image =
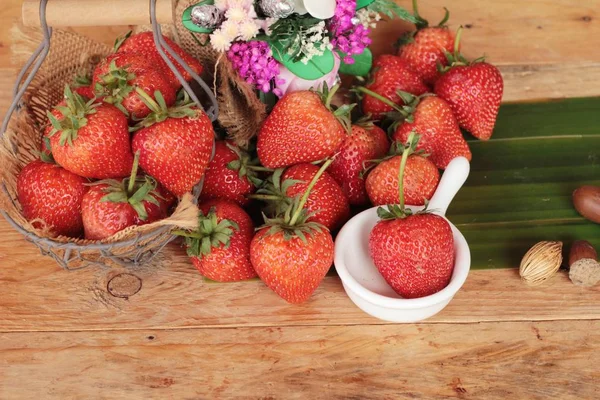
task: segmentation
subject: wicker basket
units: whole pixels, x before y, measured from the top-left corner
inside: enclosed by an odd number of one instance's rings
[[[50,109],[62,99],[64,86],[78,73],[90,73],[98,62],[112,50],[108,46],[96,43],[82,36],[64,31],[54,30],[49,41],[50,50],[37,72],[35,64],[28,69],[36,73],[23,91],[18,103],[18,107],[1,139],[0,146],[1,183],[0,192],[0,211],[10,224],[38,247],[42,253],[55,259],[59,265],[69,270],[82,268],[91,265],[109,266],[115,264],[131,267],[150,261],[162,248],[174,238],[170,231],[174,228],[195,228],[197,221],[197,208],[195,204],[201,189],[201,183],[195,188],[194,193],[183,196],[174,212],[169,218],[147,225],[130,227],[102,241],[93,241],[63,237],[51,237],[47,230],[35,228],[23,217],[16,193],[16,180],[21,169],[28,163],[38,157],[44,127],[47,123],[46,111]],[[50,30],[44,26],[41,31],[23,33],[15,46],[18,54],[35,54],[37,45],[50,37]],[[36,53],[44,56],[43,48],[39,47]],[[15,95],[19,90],[18,84],[15,88]],[[19,80],[26,75],[24,70]]]

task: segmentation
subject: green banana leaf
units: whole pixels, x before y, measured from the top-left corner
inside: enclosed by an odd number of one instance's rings
[[[518,267],[522,257],[533,244],[543,240],[559,240],[564,242],[564,252],[566,257],[571,241],[580,239],[588,240],[600,250],[600,226],[584,219],[573,209],[571,198],[572,191],[584,184],[600,185],[600,98],[583,98],[535,103],[518,103],[506,104],[501,107],[492,140],[485,142],[470,138],[469,142],[473,155],[469,179],[453,201],[448,211],[448,217],[466,237],[472,252],[472,269]]]

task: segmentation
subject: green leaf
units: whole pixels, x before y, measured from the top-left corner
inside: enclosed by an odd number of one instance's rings
[[[589,240],[597,249],[600,245],[600,226],[582,218],[573,207],[571,197],[572,191],[585,184],[600,185],[600,98],[562,100],[549,102],[505,104],[501,107],[493,136],[489,141],[480,141],[472,138],[468,139],[473,155],[470,177],[450,206],[447,216],[467,238],[472,254],[472,269],[518,267],[521,259],[527,250],[536,243],[543,240],[561,240],[567,252],[572,240]]]
[[[319,56],[315,56],[305,64],[300,61],[294,62],[292,55],[288,54],[287,50],[281,42],[269,42],[271,48],[273,53],[273,57],[287,68],[295,75],[306,80],[315,80],[320,78],[332,71],[335,63],[334,56],[331,50],[326,49],[324,53]]]
[[[353,64],[347,64],[343,62],[345,55],[344,53],[340,53],[340,59],[342,60],[339,71],[340,73],[349,75],[358,76],[367,76],[370,71],[372,66],[373,58],[371,51],[366,47],[361,54],[353,56],[354,62]]]
[[[357,0],[356,3],[356,10],[362,9],[362,8],[366,7],[375,1],[376,0]]]

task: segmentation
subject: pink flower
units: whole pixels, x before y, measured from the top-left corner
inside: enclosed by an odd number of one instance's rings
[[[305,90],[313,89],[320,90],[325,82],[330,88],[336,84],[338,72],[340,65],[340,59],[334,52],[334,66],[331,72],[316,80],[305,80],[295,75],[284,66],[280,66],[280,72],[276,80],[277,88],[273,92],[280,97],[288,93]]]

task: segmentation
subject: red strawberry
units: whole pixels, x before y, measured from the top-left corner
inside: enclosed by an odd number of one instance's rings
[[[85,184],[87,180],[52,163],[36,160],[26,165],[19,174],[17,180],[17,190],[18,200],[22,208],[23,215],[28,221],[41,220],[42,222],[32,222],[33,226],[38,229],[48,227],[53,236],[63,235],[73,237],[80,237],[83,231],[83,225],[81,213],[81,201],[88,188]]]
[[[50,140],[53,155],[57,163],[67,170],[84,177],[101,179],[108,178],[118,178],[127,176],[132,167],[133,157],[130,148],[130,138],[127,119],[124,114],[112,105],[104,103],[93,103],[93,99],[86,103],[82,97],[75,93],[67,86],[65,90],[65,100],[54,109],[49,115],[51,124],[46,130],[45,134]]]
[[[348,201],[341,188],[333,178],[325,171],[317,179],[316,183],[311,189],[305,207],[310,216],[307,220],[309,222],[316,222],[331,230],[337,229],[349,219],[350,211]],[[283,180],[297,181],[297,183],[287,186],[285,195],[291,198],[298,196],[302,196],[307,190],[312,179],[316,176],[319,171],[319,167],[312,164],[298,164],[287,169],[282,176]]]
[[[444,18],[437,26],[429,27],[428,22],[419,16],[416,1],[413,1],[414,15],[419,21],[417,24],[417,30],[406,34],[398,40],[398,56],[402,59],[407,61],[410,66],[426,84],[433,85],[439,76],[438,66],[444,66],[448,65],[448,61],[446,57],[446,53],[452,53],[454,44],[454,34],[444,25],[448,19],[449,15],[447,10]]]
[[[274,231],[268,226],[259,230],[254,237],[251,244],[250,253],[252,264],[263,282],[285,300],[290,303],[301,303],[307,300],[317,288],[332,264],[334,244],[330,233],[324,228],[320,229],[316,228],[308,232],[303,232],[301,236],[288,232],[282,227]]]
[[[326,89],[321,95],[311,91],[300,91],[287,94],[276,104],[272,112],[265,121],[258,135],[257,151],[261,164],[268,168],[278,168],[305,162],[311,162],[321,160],[333,155],[344,140],[346,133],[344,126],[338,119],[346,122],[348,117],[343,114],[349,112],[351,106],[343,106],[334,112],[330,111],[330,100],[335,92],[335,88],[330,91]]]
[[[429,154],[429,158],[437,167],[444,170],[453,158],[461,156],[466,158],[470,161],[472,156],[469,147],[462,134],[448,103],[439,97],[429,96],[420,100],[416,99],[411,105],[413,109],[412,118],[399,123],[393,135],[393,140],[405,144],[411,132],[416,131],[420,136],[418,144],[418,150],[423,150]]]
[[[149,174],[155,178],[167,189],[179,197],[188,192],[202,179],[212,154],[214,132],[211,121],[205,113],[190,102],[167,110],[163,101],[158,104],[148,97],[146,101],[153,109],[153,113],[144,121],[140,122],[141,129],[135,133],[132,142],[132,147],[135,152],[140,152],[140,166]]]
[[[329,168],[328,172],[340,185],[350,204],[357,205],[368,204],[368,199],[365,187],[365,180],[362,175],[367,161],[381,158],[385,156],[389,150],[390,144],[386,134],[382,129],[372,124],[368,124],[363,126],[353,125],[351,135],[347,136],[339,150],[338,154]]]
[[[246,196],[253,193],[256,189],[255,185],[259,182],[249,164],[249,155],[229,141],[217,141],[215,144],[215,154],[206,171],[204,181],[201,197],[202,201],[213,199],[227,199],[232,200],[243,206],[248,204],[249,200]]]
[[[174,233],[186,237],[187,251],[194,265],[202,275],[212,280],[220,282],[233,282],[253,278],[257,276],[250,261],[250,246],[254,233],[254,228],[251,218],[240,206],[230,200],[213,200],[201,204],[197,230],[192,232],[178,231]]]
[[[404,196],[400,195],[398,205],[390,205],[386,209],[380,207],[377,211],[381,219],[371,231],[369,239],[369,251],[375,265],[388,284],[399,294],[406,298],[416,298],[431,295],[443,289],[449,283],[454,267],[454,244],[452,231],[449,224],[443,217],[423,212],[413,214],[411,210],[405,207]],[[402,159],[403,164],[408,165],[407,161],[415,148],[418,137],[413,133],[409,138],[407,145],[403,152]],[[403,182],[405,168],[398,172]],[[402,192],[402,188],[398,188],[398,192]]]
[[[442,217],[432,214],[419,214],[400,218],[379,221],[372,231],[369,240],[369,250],[374,263],[388,284],[399,294],[405,298],[416,298],[430,295],[438,292],[448,285],[454,268],[454,245],[452,231],[447,221]]]
[[[307,222],[309,212],[304,208],[311,193],[320,176],[330,164],[332,160],[327,160],[312,178],[308,186],[308,192],[301,197],[295,197],[288,208],[284,209],[278,218],[271,219],[265,219],[265,225],[259,229],[252,241],[250,249],[250,256],[253,267],[264,283],[281,297],[291,303],[300,303],[306,301],[316,289],[333,263],[334,244],[330,233],[325,227],[315,222]]]
[[[119,181],[111,179],[96,182],[84,196],[81,205],[84,229],[86,239],[95,240],[105,239],[126,228],[150,223],[166,217],[164,205],[161,203],[160,192],[154,179],[148,176],[137,176],[137,160],[132,169],[130,177]]]
[[[418,96],[428,91],[428,87],[423,82],[419,76],[412,70],[407,62],[397,57],[390,55],[384,55],[376,59],[374,63],[375,68],[372,73],[372,81],[365,86],[371,93],[365,93],[362,100],[362,109],[364,114],[370,114],[373,119],[381,119],[388,112],[394,109],[385,102],[381,101],[382,97],[398,105],[404,104],[403,100],[397,91],[407,92]]]
[[[124,37],[122,41],[118,42],[117,53],[128,52],[143,55],[150,58],[155,65],[159,66],[173,87],[178,90],[182,85],[161,56],[156,48],[152,32],[144,32],[133,35]],[[196,74],[201,75],[203,68],[199,61],[184,51],[179,45],[163,35],[166,42],[173,50],[177,54],[187,63]],[[191,75],[167,52],[167,56],[175,66],[177,70],[181,73],[186,81],[192,81]]]
[[[154,65],[151,60],[141,54],[125,53],[118,53],[109,56],[98,64],[94,72],[93,85],[96,94],[106,102],[116,105],[134,119],[145,118],[151,111],[138,91],[141,90],[154,98],[157,91],[161,93],[167,106],[171,106],[176,101],[176,91],[172,86],[161,70]]]
[[[426,158],[412,153],[407,159],[405,169],[403,172],[403,196],[408,204],[415,205],[423,205],[426,201],[432,197],[439,182],[440,175],[438,170],[432,162]],[[401,164],[402,156],[397,155],[384,160],[373,169],[366,178],[366,190],[373,205],[378,205],[397,204],[400,198],[399,185],[399,175]],[[411,152],[415,150],[417,145],[418,139],[410,142],[406,145],[412,148]]]
[[[503,93],[503,77],[496,67],[485,62],[475,62],[468,65],[459,65],[453,66],[439,78],[435,85],[435,93],[449,103],[460,126],[468,131],[477,138],[483,140],[488,140],[492,135]]]

